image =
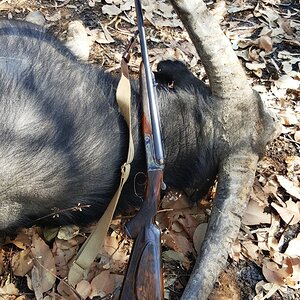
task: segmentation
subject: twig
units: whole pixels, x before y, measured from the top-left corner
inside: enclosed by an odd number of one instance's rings
[[[68,4],[71,0],[65,0],[63,3],[58,5],[56,1],[55,0],[55,5],[50,6],[56,8],[54,9],[60,8]]]
[[[35,219],[34,222],[37,222],[46,218],[51,217],[56,218],[54,217],[59,217],[59,214],[70,211],[82,211],[82,208],[88,208],[91,206],[89,205],[81,205],[79,202],[78,205],[74,207],[64,209],[60,210],[56,208],[53,208],[54,212],[39,218]]]

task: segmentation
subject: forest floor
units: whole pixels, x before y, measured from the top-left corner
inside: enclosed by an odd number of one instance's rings
[[[280,136],[268,147],[264,158],[259,163],[249,203],[238,238],[232,248],[226,269],[217,282],[211,300],[261,300],[265,299],[282,300],[300,299],[300,104],[300,0],[262,0],[206,1],[207,6],[219,21],[224,32],[229,39],[244,68],[254,89],[258,91],[267,107],[278,117],[282,125]],[[67,276],[70,261],[94,225],[83,228],[70,226],[53,230],[41,228],[22,229],[17,235],[9,237],[0,250],[0,299],[117,299],[129,256],[132,243],[122,232],[122,228],[128,217],[120,216],[113,220],[103,248],[85,278],[73,290],[62,280]],[[69,45],[76,44],[76,31],[70,29],[70,22],[80,20],[84,26],[84,34],[80,36],[79,54],[83,60],[89,54],[88,62],[98,65],[111,72],[119,73],[121,57],[129,39],[137,28],[133,0],[0,0],[0,16],[12,19],[28,19],[42,24]],[[178,300],[186,284],[205,230],[214,193],[213,188],[207,198],[198,200],[197,206],[188,201],[188,196],[182,191],[169,191],[163,200],[157,220],[162,230],[162,237],[165,284],[165,299]],[[144,0],[146,34],[148,39],[150,60],[153,67],[162,59],[175,58],[185,62],[197,77],[207,82],[207,78],[198,56],[181,23],[167,1],[161,0],[154,1]],[[137,47],[130,61],[131,76],[136,78],[141,58]]]

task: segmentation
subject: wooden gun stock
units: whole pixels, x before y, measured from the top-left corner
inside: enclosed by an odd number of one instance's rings
[[[154,223],[154,219],[160,198],[160,191],[162,179],[162,171],[158,170],[149,172],[148,177],[148,182],[145,199],[137,216],[130,221],[126,226],[127,231],[135,240],[128,267],[126,276],[123,285],[121,293],[120,300],[163,300],[163,282],[161,256],[160,231],[156,224]]]

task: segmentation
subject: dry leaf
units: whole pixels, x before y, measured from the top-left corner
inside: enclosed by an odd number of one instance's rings
[[[285,74],[289,75],[292,71],[293,67],[293,64],[289,61],[283,61],[282,64],[282,69],[285,73]]]
[[[259,61],[260,57],[257,49],[250,47],[247,54],[248,59],[247,60],[247,61],[251,60],[249,61]]]
[[[15,276],[24,276],[31,270],[33,266],[33,262],[31,257],[30,256],[30,252],[31,252],[30,248],[28,248],[24,250],[16,253],[13,255],[12,262],[11,261],[12,265],[13,272]]]
[[[89,296],[92,300],[92,298],[97,296],[104,297],[109,294],[113,292],[118,286],[121,286],[123,280],[123,276],[114,274],[110,274],[110,270],[106,270],[104,271],[103,271],[92,280],[91,285],[92,290]]]
[[[90,7],[94,7],[95,5],[95,1],[97,0],[88,0],[88,4]]]
[[[120,238],[114,231],[111,235],[112,236],[107,236],[104,243],[104,248],[108,254],[112,257],[113,260],[118,261],[126,262],[128,259],[129,258],[128,253],[128,248],[127,250],[124,246],[124,241],[122,241],[122,243],[119,242]]]
[[[173,232],[179,232],[177,233],[183,232],[183,229],[181,224],[176,221],[172,223],[171,230],[175,231]]]
[[[242,242],[241,241],[242,247],[242,254],[247,257],[251,259],[251,260],[258,261],[259,259],[259,250],[258,246],[254,244],[251,240],[247,240]]]
[[[126,241],[127,240],[122,240],[122,242],[120,242],[120,237],[114,231],[111,235],[106,237],[104,243],[102,250],[100,250],[101,262],[105,265],[106,265],[105,269],[110,269],[111,272],[119,273],[123,271],[126,266],[127,263],[129,258],[129,249],[130,247]]]
[[[46,20],[51,22],[55,22],[61,19],[61,16],[60,11],[55,12],[53,15],[47,15],[45,16]]]
[[[56,279],[55,274],[56,276],[56,270],[54,258],[51,251],[46,243],[36,234],[32,238],[31,252],[33,260],[34,265],[31,273],[32,281],[32,285],[35,295],[38,300],[43,298],[43,293],[47,291],[52,288],[54,284]]]
[[[187,233],[190,238],[192,240],[195,230],[199,224],[199,223],[195,217],[193,216],[192,211],[189,210],[189,209],[182,212],[184,212],[183,216],[178,218],[178,221],[182,226],[185,232]]]
[[[112,36],[107,28],[107,26],[105,26],[100,22],[99,22],[103,31],[105,35],[105,37],[108,42],[108,43],[112,43],[114,42],[114,38],[113,40]]]
[[[262,68],[263,70],[266,66],[266,64],[264,63],[246,63],[245,65],[247,69],[251,70],[257,77],[261,77],[262,75]]]
[[[61,240],[65,240],[67,241],[73,238],[78,235],[79,231],[79,227],[75,225],[70,225],[68,226],[64,226],[59,229],[57,236],[57,238]]]
[[[300,259],[299,257],[295,257],[293,258],[287,258],[287,260],[289,260],[293,271],[291,276],[288,279],[288,284],[291,288],[298,289],[300,288]],[[298,250],[299,252],[299,247]]]
[[[90,295],[91,291],[92,290],[91,285],[88,281],[84,280],[80,281],[76,286],[76,290],[79,295],[84,299],[85,299]]]
[[[300,220],[300,202],[298,202],[296,203],[291,200],[287,200],[289,201],[285,202],[286,207],[283,207],[275,203],[271,203],[271,206],[275,208],[275,209],[286,224],[293,225],[297,224]]]
[[[168,4],[170,3],[159,2],[158,0],[157,5],[157,7],[159,11],[163,16],[163,17],[168,19],[173,17],[173,9],[172,5]]]
[[[257,71],[258,70],[264,69],[266,66],[266,64],[264,63],[247,63],[245,64],[248,69],[251,70]]]
[[[288,178],[293,178],[298,175],[300,175],[300,157],[298,156],[289,156],[287,157],[286,157],[285,161],[287,165],[287,174]]]
[[[60,300],[81,300],[79,297],[75,292],[72,287],[63,280],[60,280],[59,284],[57,286],[57,292],[64,298]]]
[[[57,227],[47,227],[45,228],[44,228],[43,232],[43,236],[46,242],[47,240],[48,242],[54,240],[57,235],[59,231],[59,228]]]
[[[259,48],[265,50],[267,52],[271,52],[273,49],[273,45],[272,40],[269,36],[265,35],[266,36],[262,36],[257,39],[256,42]]]
[[[279,118],[280,116],[281,122],[282,124],[288,126],[295,125],[299,123],[297,116],[294,110],[288,107],[288,108],[285,109],[280,111],[278,114]],[[283,90],[285,95],[286,91],[284,89]],[[272,90],[273,92],[273,89]]]
[[[278,88],[283,89],[293,89],[297,90],[298,89],[300,85],[300,81],[293,78],[287,75],[282,75],[278,80],[274,81],[275,84]]]
[[[111,4],[113,5],[103,5],[102,9],[102,13],[105,14],[107,14],[111,16],[120,15],[118,14],[122,13],[121,9],[116,6],[117,5]]]
[[[268,250],[270,250],[267,244],[269,229],[267,228],[259,228],[256,230],[255,231],[258,243],[258,246],[260,250],[270,251]]]
[[[0,298],[4,300],[16,299],[15,298],[17,297],[13,297],[14,295],[17,296],[19,294],[19,290],[16,287],[14,283],[7,283],[1,288],[0,289]]]
[[[278,23],[282,29],[283,29],[285,33],[289,35],[293,35],[293,29],[291,27],[291,20],[287,19],[280,18],[278,21]]]
[[[162,254],[162,258],[167,261],[176,261],[181,263],[189,270],[190,262],[187,257],[182,254],[172,250],[167,250],[169,251],[164,251]]]
[[[272,194],[267,188],[270,186],[267,184],[266,183],[263,187],[258,180],[259,179],[255,179],[252,191],[250,195],[251,199],[255,200],[261,207],[266,207],[269,205],[267,197],[271,194]],[[278,185],[277,183],[276,181],[276,185]],[[276,186],[276,190],[277,192],[277,188]],[[274,191],[273,189],[272,192]]]
[[[259,35],[260,36],[267,36],[265,35],[270,36],[272,33],[272,29],[267,26],[264,26],[261,31]]]
[[[264,212],[264,210],[265,206],[261,206],[258,202],[252,199],[250,199],[245,213],[242,219],[242,223],[246,225],[253,225],[266,224],[270,224],[271,222],[271,215],[267,213]]]
[[[219,23],[222,20],[227,13],[227,11],[226,2],[222,0],[220,1],[219,1],[214,4],[214,8],[210,11],[218,21]]]
[[[300,185],[298,180],[295,184],[293,181],[292,181],[283,176],[279,175],[276,175],[277,179],[280,184],[287,192],[288,193],[292,196],[300,200]]]
[[[206,221],[206,217],[204,211],[195,205],[191,207],[191,203],[186,196],[175,191],[167,194],[163,199],[162,206],[164,209],[168,209],[168,211],[159,214],[158,216],[160,227],[163,229],[167,228],[170,232],[170,237],[165,237],[166,241],[172,249],[181,252],[185,253],[188,251],[193,253],[193,248],[187,238],[192,239],[196,228],[200,222]],[[178,240],[181,239],[181,242]]]
[[[255,287],[255,290],[257,294],[253,299],[254,300],[265,300],[270,299],[271,296],[275,294],[278,290],[282,290],[282,289],[278,284],[272,283],[267,283],[263,281],[261,281],[257,283]]]
[[[202,243],[203,243],[207,228],[208,224],[209,223],[201,223],[203,224],[199,224],[194,233],[193,237],[193,241],[194,247],[198,253],[200,251]]]
[[[162,234],[161,238],[165,245],[169,247],[170,249],[184,254],[184,255],[188,255],[189,253],[193,253],[194,251],[192,243],[183,235],[182,234],[171,231],[167,231]]]
[[[111,38],[112,39],[108,39],[106,34],[102,31],[99,29],[98,28],[90,30],[88,28],[87,32],[91,41],[93,42],[94,41],[99,44],[108,44],[113,42],[115,41]]]
[[[264,276],[268,282],[277,284],[282,285],[285,283],[285,279],[292,274],[292,270],[291,269],[287,267],[283,267],[281,268],[275,263],[266,259],[265,259],[263,263],[263,266],[262,271]]]
[[[248,5],[245,3],[242,4],[244,5],[239,5],[239,4],[237,1],[237,5],[230,4],[232,5],[227,9],[229,10],[227,10],[229,14],[231,14],[247,10],[251,10],[254,9],[254,6],[250,5]]]
[[[287,250],[286,248],[285,254],[291,257],[296,257],[300,258],[300,238],[296,238],[292,240],[291,240],[288,245]]]
[[[232,245],[230,253],[229,254],[232,259],[238,263],[241,258],[241,248],[242,250],[240,242],[237,238]]]
[[[22,295],[17,297],[13,300],[26,300],[29,298],[25,295]],[[44,298],[44,300],[48,300],[46,299]],[[51,300],[50,298],[49,300]]]
[[[57,268],[57,275],[58,275],[62,278],[66,277],[68,273],[69,269],[68,263],[69,263],[71,259],[75,256],[76,252],[78,249],[78,244],[76,240],[76,239],[65,240],[61,240],[57,238],[56,238],[53,244],[53,247],[52,252],[54,256],[56,268]]]
[[[120,4],[120,9],[123,11],[131,10],[132,8],[133,6],[134,8],[134,0],[130,1],[125,1],[124,3]]]
[[[273,9],[266,7],[263,8],[265,9],[260,10],[260,12],[264,18],[265,18],[268,23],[269,23],[270,27],[274,27],[272,26],[279,17],[278,13]]]
[[[244,49],[248,47],[253,45],[254,44],[252,40],[248,39],[244,39],[246,40],[238,40],[237,42],[238,48]]]
[[[38,233],[39,231],[40,230],[36,227],[31,227],[33,228],[23,228],[18,234],[14,240],[9,240],[9,242],[14,244],[17,247],[24,250],[31,246],[32,238],[32,236]]]
[[[105,239],[104,244],[104,248],[108,255],[112,256],[118,248],[119,247],[119,243],[116,237],[117,236],[107,236]]]

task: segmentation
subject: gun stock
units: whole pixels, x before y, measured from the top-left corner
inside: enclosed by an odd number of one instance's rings
[[[154,222],[154,218],[160,198],[160,190],[162,179],[162,171],[159,170],[149,172],[148,177],[148,182],[145,199],[141,208],[137,216],[130,221],[126,226],[129,233],[132,237],[132,234],[136,235],[135,240],[128,267],[126,276],[123,285],[120,300],[151,300],[163,300],[163,281],[161,261],[160,231]]]

